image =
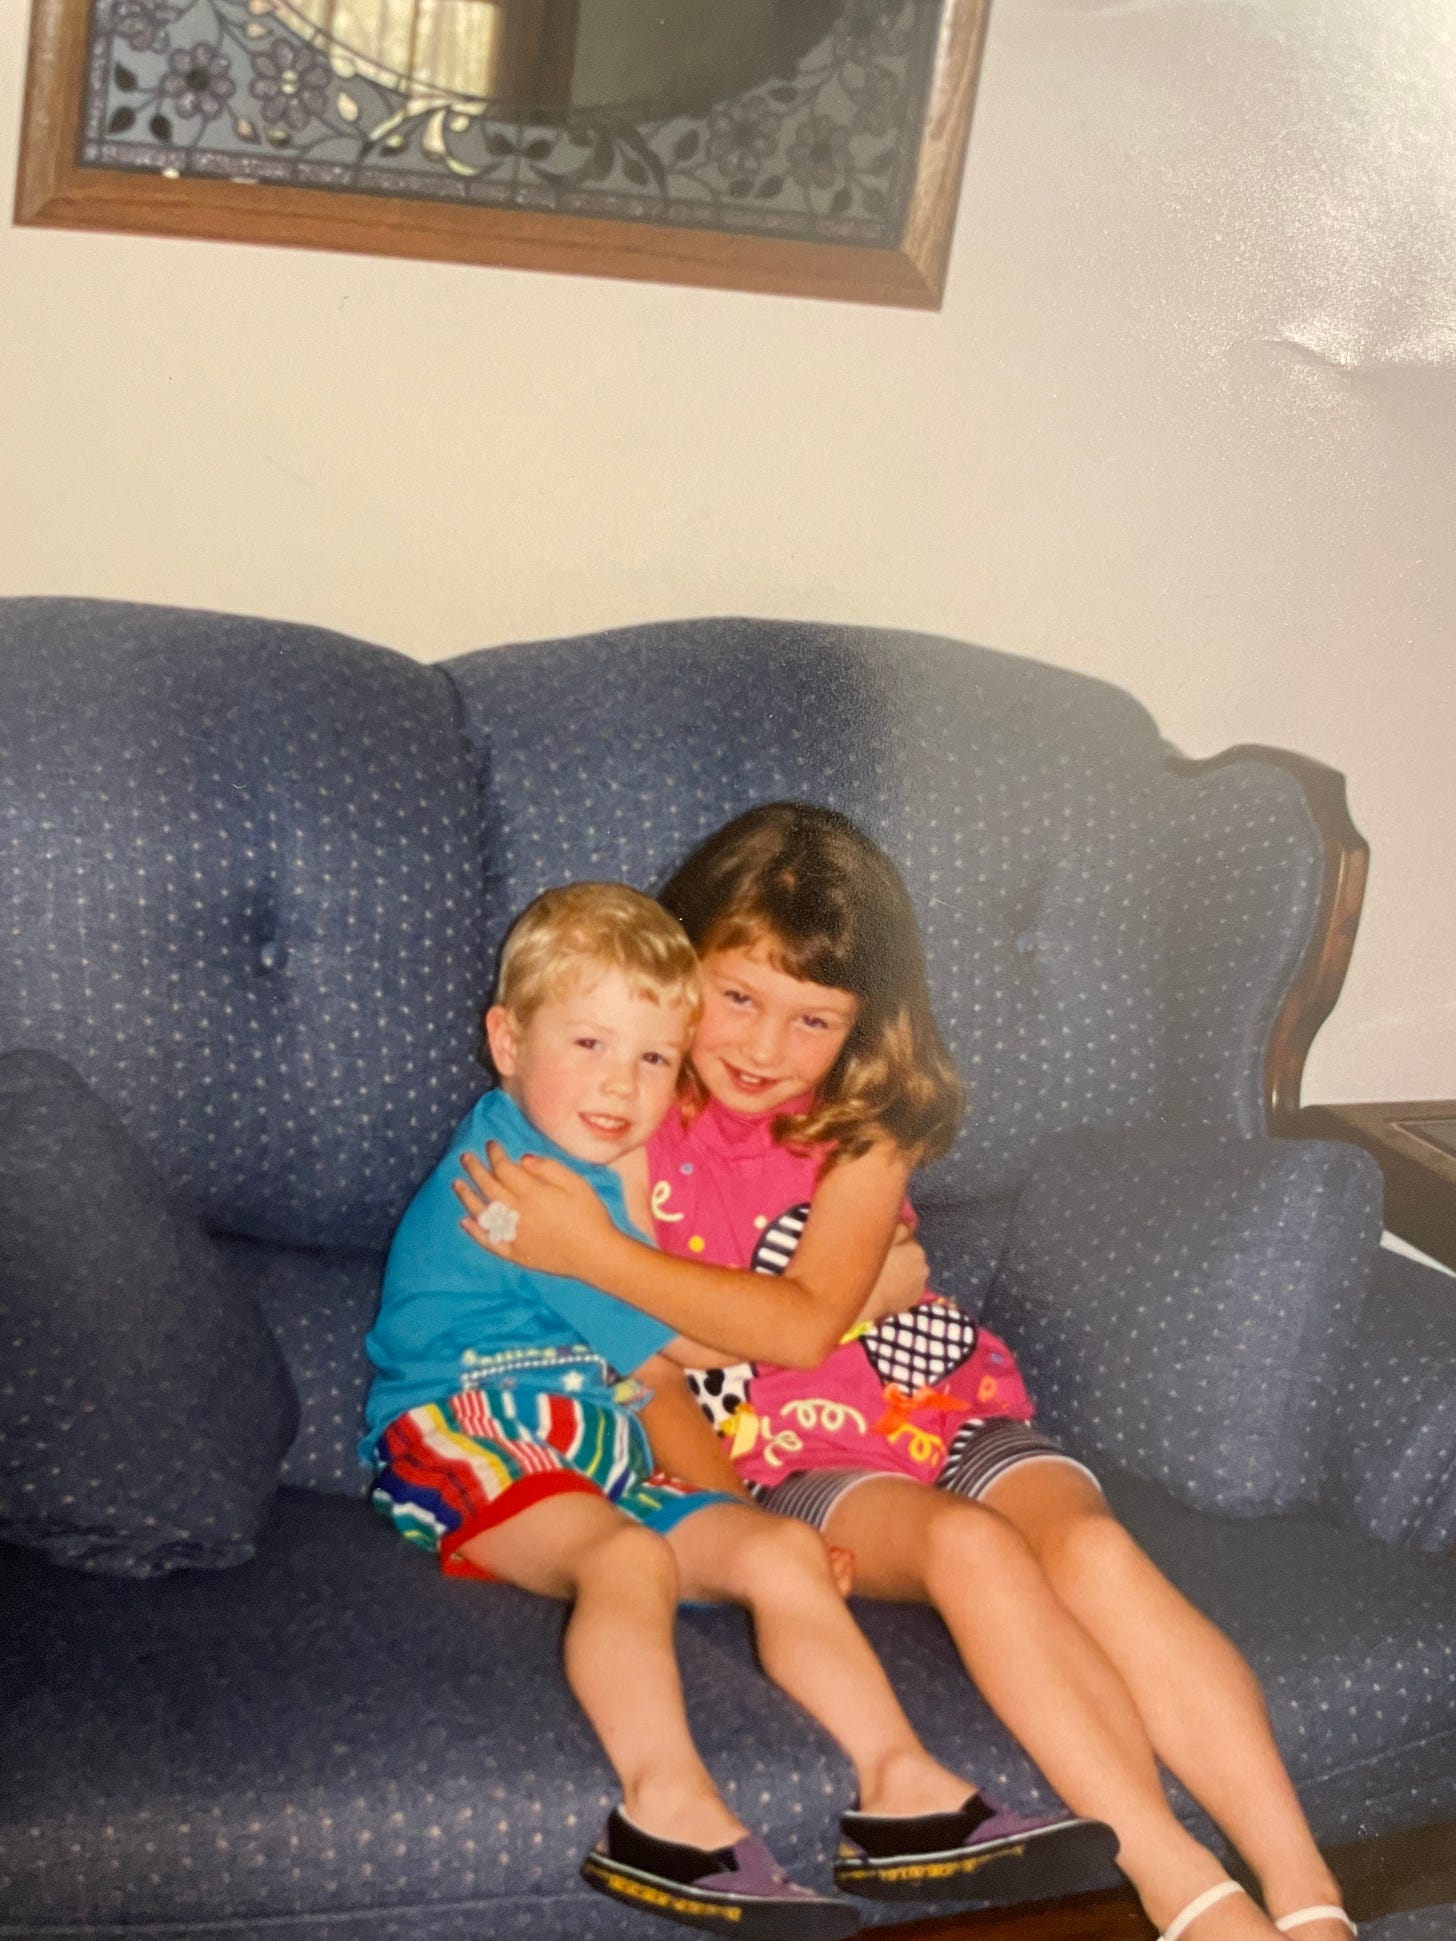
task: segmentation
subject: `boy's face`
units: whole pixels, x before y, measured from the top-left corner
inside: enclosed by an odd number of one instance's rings
[[[492,1058],[504,1087],[534,1127],[579,1161],[608,1165],[643,1145],[671,1107],[691,1028],[690,1009],[641,992],[616,968],[586,967],[557,996],[542,1003],[523,1025],[498,1004],[487,1013],[486,1027]]]

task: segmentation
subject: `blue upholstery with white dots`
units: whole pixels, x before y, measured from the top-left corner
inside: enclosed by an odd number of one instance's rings
[[[559,1682],[559,1610],[513,1590],[442,1579],[369,1512],[314,1492],[282,1492],[256,1560],[219,1580],[194,1574],[157,1584],[75,1579],[19,1554],[0,1571],[0,1623],[12,1648],[0,1665],[0,1745],[25,1747],[26,1794],[0,1816],[0,1936],[35,1941],[49,1923],[100,1936],[152,1920],[171,1941],[201,1941],[208,1919],[229,1917],[245,1935],[318,1941],[349,1935],[474,1934],[626,1941],[644,1928],[582,1887],[575,1867],[615,1797],[609,1769]],[[1279,1743],[1322,1834],[1331,1840],[1456,1812],[1456,1616],[1447,1564],[1357,1539],[1311,1517],[1229,1522],[1176,1506],[1152,1486],[1113,1481],[1114,1504],[1151,1554],[1244,1647],[1264,1682]],[[825,1881],[836,1819],[853,1785],[842,1756],[756,1672],[741,1613],[689,1611],[678,1628],[694,1730],[737,1807],[805,1877]],[[933,1750],[1021,1804],[1054,1798],[958,1671],[944,1629],[926,1612],[862,1603],[858,1612]],[[126,1665],[97,1706],[97,1670]]]
[[[1019,1202],[1004,1261],[985,1310],[989,1324],[1013,1343],[1044,1427],[1086,1458],[1154,1481],[1196,1507],[1245,1516],[1280,1510],[1316,1498],[1340,1363],[1363,1304],[1381,1228],[1382,1177],[1370,1156],[1349,1145],[1158,1131],[1067,1135],[1042,1149]]]
[[[1456,1551],[1456,1281],[1395,1253],[1381,1251],[1374,1268],[1372,1289],[1360,1324],[1347,1351],[1334,1400],[1324,1491],[1325,1503],[1371,1536],[1443,1555]]]
[[[372,1375],[362,1343],[377,1314],[384,1258],[380,1253],[296,1249],[226,1237],[219,1242],[222,1258],[239,1290],[256,1303],[278,1343],[291,1370],[300,1405],[300,1429],[282,1462],[282,1483],[359,1498],[370,1479],[357,1454],[366,1394]]]
[[[0,1534],[74,1568],[148,1577],[179,1569],[222,1569],[247,1560],[277,1484],[280,1460],[298,1426],[298,1405],[278,1346],[254,1300],[231,1280],[214,1243],[170,1195],[116,1116],[63,1060],[24,1048],[0,1054]]]
[[[1412,1909],[1360,1924],[1361,1941],[1456,1941],[1456,1902],[1439,1906]]]
[[[1088,1129],[1109,1140],[1257,1133],[1263,1040],[1314,919],[1320,849],[1290,779],[1244,763],[1190,780],[1167,772],[1157,731],[1138,703],[1103,683],[974,647],[898,634],[746,621],[701,621],[472,654],[436,669],[311,628],[89,602],[0,602],[0,914],[14,965],[0,981],[0,1044],[53,1048],[80,1068],[213,1237],[234,1289],[258,1303],[287,1359],[303,1416],[257,1556],[235,1569],[144,1582],[64,1573],[28,1551],[0,1551],[0,1941],[46,1934],[297,1941],[630,1941],[643,1920],[587,1892],[575,1872],[614,1795],[605,1766],[559,1677],[559,1611],[501,1587],[445,1581],[361,1502],[353,1448],[382,1244],[481,1079],[473,1057],[478,1010],[505,924],[537,889],[576,874],[658,882],[695,841],[751,801],[796,795],[841,806],[881,838],[904,867],[925,928],[935,1001],[977,1101],[955,1151],[923,1181],[924,1235],[944,1284],[969,1304],[1005,1296],[1022,1185],[1051,1136]],[[1317,1831],[1331,1839],[1419,1825],[1456,1811],[1456,1609],[1449,1561],[1374,1542],[1323,1508],[1240,1519],[1200,1513],[1149,1483],[1109,1477],[1110,1495],[1154,1556],[1250,1653]],[[823,1881],[849,1779],[838,1753],[761,1679],[738,1613],[687,1612],[680,1627],[689,1704],[710,1763],[741,1812],[806,1876]],[[866,1605],[865,1621],[933,1746],[1024,1808],[1049,1794],[956,1670],[944,1632],[926,1612]],[[1368,1504],[1383,1454],[1340,1400],[1326,1469]],[[1257,1486],[1304,1494],[1316,1452],[1302,1399],[1282,1427],[1287,1475],[1260,1454]],[[1356,1299],[1335,1252],[1349,1207],[1331,1222],[1331,1344]],[[1162,1277],[1103,1236],[1128,1270],[1126,1321]],[[1195,1223],[1200,1246],[1238,1229],[1232,1205]],[[1063,1212],[1056,1246],[1092,1230]],[[1197,1410],[1197,1377],[1167,1403]],[[1033,1356],[1053,1331],[1028,1315]],[[1122,1219],[1157,1208],[1129,1190]]]
[[[1177,779],[1161,792],[1158,891],[1165,913],[1162,1000],[1168,1105],[1178,1120],[1253,1135],[1264,1130],[1264,1063],[1270,1032],[1315,922],[1323,880],[1323,846],[1298,783],[1291,774],[1271,765],[1243,760]]]
[[[1161,1011],[1148,997],[1160,988],[1163,940],[1159,832],[1171,784],[1153,722],[1121,691],[1039,664],[928,637],[748,621],[703,621],[477,654],[448,664],[464,698],[471,735],[487,755],[490,805],[500,827],[489,870],[490,922],[497,927],[544,886],[576,876],[618,877],[648,888],[661,881],[696,841],[754,802],[799,797],[843,809],[886,846],[905,874],[921,920],[936,1016],[977,1097],[953,1153],[917,1185],[925,1204],[992,1193],[1016,1183],[1039,1140],[1070,1125],[1142,1123],[1170,1105]]]
[[[437,671],[313,628],[95,601],[0,604],[0,930],[10,945],[0,989],[0,1049],[27,1045],[66,1057],[115,1109],[179,1196],[220,1229],[304,1245],[380,1247],[480,1080],[471,1055],[487,975],[480,901],[481,854],[475,767],[461,735],[453,690]]]

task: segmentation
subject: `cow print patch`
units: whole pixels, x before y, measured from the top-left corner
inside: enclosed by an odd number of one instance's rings
[[[715,1430],[721,1429],[746,1402],[748,1386],[754,1372],[753,1364],[746,1362],[723,1368],[684,1371],[688,1385],[705,1417]]]

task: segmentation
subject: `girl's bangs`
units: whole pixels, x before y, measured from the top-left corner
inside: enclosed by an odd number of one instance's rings
[[[758,906],[726,913],[703,940],[700,950],[703,956],[718,950],[750,950],[760,944],[766,945],[770,964],[787,976],[828,989],[844,991],[862,1002],[871,994],[854,975],[852,953],[821,930],[797,935],[793,927]]]

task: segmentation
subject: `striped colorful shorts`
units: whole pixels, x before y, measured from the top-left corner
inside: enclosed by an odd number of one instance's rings
[[[664,1535],[687,1516],[713,1504],[742,1502],[727,1493],[695,1489],[655,1471],[646,1433],[637,1417],[619,1406],[531,1387],[481,1387],[408,1411],[391,1423],[379,1440],[372,1503],[410,1542],[438,1552],[444,1574],[488,1580],[490,1574],[459,1555],[462,1545],[549,1497],[570,1493],[600,1495],[644,1526]]]

